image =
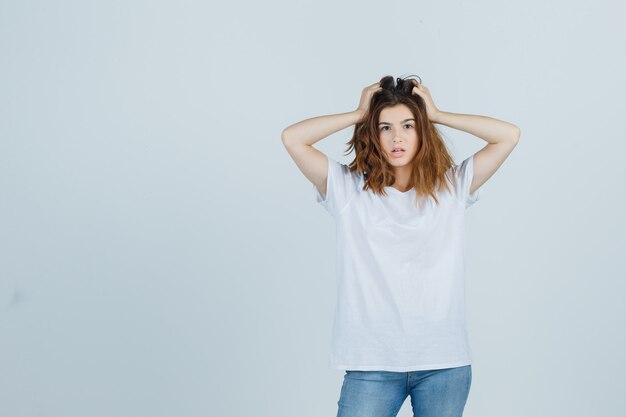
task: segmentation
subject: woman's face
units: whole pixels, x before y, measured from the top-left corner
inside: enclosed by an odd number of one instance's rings
[[[380,143],[388,160],[392,166],[399,167],[410,164],[417,152],[418,139],[416,128],[416,122],[413,115],[407,106],[403,104],[399,104],[394,106],[383,109],[380,115],[378,126],[378,130],[380,139]],[[398,147],[404,151],[396,152],[392,152]]]

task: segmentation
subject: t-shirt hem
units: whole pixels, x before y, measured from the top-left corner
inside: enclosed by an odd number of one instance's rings
[[[451,368],[471,365],[471,360],[463,360],[465,361],[432,364],[408,366],[373,365],[357,365],[335,364],[330,364],[330,369],[343,370],[379,371],[407,372],[423,370],[430,370]]]

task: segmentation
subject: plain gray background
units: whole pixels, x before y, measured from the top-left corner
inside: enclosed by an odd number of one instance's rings
[[[625,414],[625,316],[624,134],[621,128],[624,111],[623,7],[618,2],[544,1],[337,2],[49,1],[2,1],[0,12],[0,415],[10,417],[53,416],[335,416],[343,372],[327,368],[335,295],[334,222],[315,200],[314,189],[283,148],[279,135],[286,126],[306,118],[355,110],[363,88],[386,76],[420,75],[441,111],[486,115],[517,124],[522,130],[521,142],[502,167],[481,189],[481,199],[468,210],[467,318],[473,357],[473,383],[464,416],[615,416]],[[486,145],[483,140],[453,129],[440,127],[457,162]],[[353,130],[349,127],[315,144],[317,148],[347,164],[354,155],[342,155]],[[411,416],[408,398],[399,415]]]

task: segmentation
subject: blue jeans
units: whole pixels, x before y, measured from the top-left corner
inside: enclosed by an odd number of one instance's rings
[[[462,367],[405,372],[377,371],[345,371],[344,379],[338,404],[338,412],[337,417],[395,417],[399,411],[407,396],[411,397],[412,408],[414,417],[461,417],[469,394],[472,376],[471,365],[461,366]]]

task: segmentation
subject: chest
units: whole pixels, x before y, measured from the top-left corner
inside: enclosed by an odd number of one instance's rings
[[[441,197],[439,206],[433,201],[416,206],[414,195],[406,194],[384,197],[365,193],[357,195],[342,216],[342,229],[347,239],[354,245],[364,248],[374,257],[400,265],[415,261],[420,258],[437,259],[456,238],[462,232],[465,212],[459,201],[445,196]]]

